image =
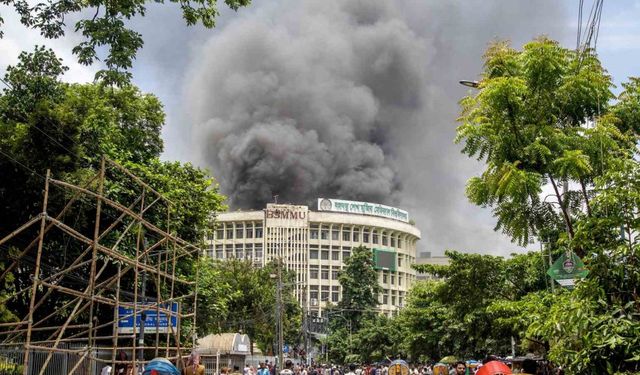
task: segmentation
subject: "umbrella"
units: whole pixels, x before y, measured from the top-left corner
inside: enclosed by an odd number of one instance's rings
[[[475,375],[486,375],[507,374],[512,374],[511,370],[508,366],[503,363],[499,361],[490,361],[481,367],[479,371]]]
[[[143,375],[178,375],[180,374],[176,367],[169,361],[164,358],[156,358],[149,362],[149,363],[145,368]]]
[[[450,364],[452,364],[458,361],[456,357],[449,355],[451,356],[447,356],[441,359],[439,362]]]

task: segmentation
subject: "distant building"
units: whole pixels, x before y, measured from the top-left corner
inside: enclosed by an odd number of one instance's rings
[[[407,292],[416,277],[416,272],[410,267],[416,261],[416,243],[421,237],[420,231],[410,223],[408,213],[399,209],[378,204],[330,199],[318,199],[318,211],[311,211],[308,206],[281,204],[268,204],[264,210],[222,213],[217,216],[217,226],[214,234],[209,240],[208,255],[215,259],[239,258],[252,260],[256,266],[262,266],[272,260],[279,258],[283,259],[287,268],[295,271],[297,275],[296,293],[299,301],[312,313],[319,315],[329,302],[335,304],[342,299],[342,291],[337,275],[344,267],[344,261],[350,256],[352,248],[363,245],[373,250],[379,282],[383,290],[380,296],[380,310],[389,315],[396,311],[404,305]]]
[[[431,252],[421,252],[419,257],[416,260],[416,265],[426,264],[437,265],[441,265],[445,266],[449,264],[450,259],[446,256],[431,256]],[[437,278],[430,274],[421,273],[417,273],[416,280],[437,280]]]

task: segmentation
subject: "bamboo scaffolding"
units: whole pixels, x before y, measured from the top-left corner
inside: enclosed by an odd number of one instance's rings
[[[0,336],[6,337],[0,347],[14,347],[19,337],[24,337],[23,375],[32,374],[31,351],[39,351],[48,353],[44,362],[39,369],[39,375],[46,373],[54,353],[82,355],[69,374],[73,373],[86,359],[93,363],[124,363],[116,358],[116,350],[134,350],[132,359],[135,375],[138,370],[137,364],[148,363],[146,358],[137,358],[135,351],[143,348],[136,342],[138,327],[134,323],[132,333],[121,333],[117,325],[124,319],[136,319],[144,311],[155,310],[156,322],[153,333],[146,338],[153,345],[144,345],[145,352],[159,355],[161,334],[159,318],[163,313],[168,321],[166,328],[165,355],[178,362],[179,367],[184,367],[181,337],[181,320],[192,319],[190,331],[184,333],[192,336],[188,346],[195,345],[197,315],[198,273],[194,282],[176,276],[176,260],[200,256],[201,249],[171,233],[171,201],[128,170],[104,156],[96,174],[80,186],[52,178],[51,172],[47,171],[41,212],[0,240],[0,244],[10,243],[26,232],[40,222],[40,227],[36,237],[18,253],[11,265],[1,272],[0,280],[24,261],[34,267],[31,285],[3,298],[3,303],[30,292],[28,315],[20,321],[0,324]],[[68,266],[65,258],[63,269],[46,263],[53,257],[45,252],[49,234],[54,226],[63,234],[84,244]],[[110,168],[122,173],[140,187],[140,193],[131,204],[125,205],[104,195],[107,172]],[[96,212],[91,236],[62,221],[77,201],[86,202],[85,197],[95,202]],[[47,212],[51,186],[71,191],[70,197],[57,215],[51,217]],[[161,227],[146,219],[146,212],[162,204],[166,210],[166,222]],[[146,272],[153,283],[144,289],[154,290],[153,294],[138,295],[140,272]],[[119,249],[126,239],[135,237],[135,255]],[[100,359],[95,355],[97,348],[112,351],[109,359]],[[120,280],[132,270],[133,285],[126,285],[125,290]],[[49,299],[64,302],[52,311],[46,311]],[[85,347],[78,349],[61,347],[61,344],[86,343]],[[113,310],[112,319],[97,314],[105,308]],[[106,229],[101,228],[105,214],[113,218]],[[129,313],[118,314],[120,308],[130,309]],[[185,293],[177,284],[183,285],[192,292]],[[31,251],[37,245],[34,263]],[[172,304],[178,302],[178,311],[173,311]],[[108,270],[108,276],[104,281],[100,277]],[[178,323],[176,328],[171,323],[175,317]],[[112,327],[110,335],[103,330]],[[106,347],[97,343],[110,342]],[[118,265],[115,275],[112,265]],[[109,172],[109,176],[123,176]],[[110,236],[117,227],[119,232]],[[132,228],[137,228],[137,233],[132,233]],[[148,246],[146,239],[153,239]],[[147,307],[149,296],[152,303]],[[84,287],[78,288],[78,281]],[[127,340],[122,346],[120,340]],[[132,300],[125,299],[132,295]]]

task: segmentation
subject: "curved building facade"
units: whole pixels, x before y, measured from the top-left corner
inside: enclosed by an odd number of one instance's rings
[[[318,210],[311,210],[306,206],[279,204],[268,204],[263,210],[222,213],[218,215],[216,229],[209,238],[208,255],[216,259],[238,258],[252,260],[257,267],[276,259],[282,259],[286,268],[295,271],[297,276],[296,291],[299,302],[311,313],[320,314],[328,302],[335,304],[341,300],[342,292],[338,277],[353,248],[362,245],[373,250],[379,282],[382,289],[379,299],[381,312],[391,315],[404,305],[408,290],[416,278],[416,272],[410,267],[416,261],[416,244],[421,236],[420,231],[409,222],[408,213],[394,208],[370,203],[325,199],[318,199]]]

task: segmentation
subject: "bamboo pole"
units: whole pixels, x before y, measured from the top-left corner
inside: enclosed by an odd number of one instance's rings
[[[136,338],[137,324],[136,324],[138,308],[138,270],[140,269],[139,258],[140,248],[140,244],[142,233],[142,221],[143,219],[141,215],[138,224],[138,230],[136,242],[135,268],[134,283],[134,305],[133,310],[134,314],[133,321],[133,334],[134,338],[133,343],[132,359],[133,365],[133,375],[137,375],[138,371],[136,363],[137,359],[136,346]],[[141,206],[140,211],[142,212],[144,208],[145,193],[145,189],[143,187],[142,193]],[[143,325],[141,320],[141,326]]]
[[[36,264],[34,272],[33,285],[31,296],[28,321],[27,335],[26,339],[23,369],[23,375],[28,375],[29,365],[29,349],[31,338],[33,319],[33,309],[35,304],[35,300],[37,292],[41,258],[44,239],[44,233],[46,221],[45,219],[47,215],[47,208],[49,189],[50,170],[48,169],[46,173],[42,216],[40,226],[40,231],[38,243],[38,248],[36,258]]]
[[[119,263],[118,266],[117,282],[116,291],[116,304],[114,308],[114,317],[115,323],[113,326],[113,345],[111,359],[112,362],[111,367],[115,370],[116,353],[116,349],[118,345],[119,333],[118,326],[119,322],[120,292],[121,268],[121,263]],[[135,336],[133,339],[135,340]]]
[[[76,192],[74,195],[56,217],[56,219],[60,219],[73,204],[81,196],[81,192]],[[17,260],[25,256],[32,247],[38,243],[38,238],[36,238],[17,256]],[[0,274],[0,280],[4,279],[8,273],[12,271],[18,264],[16,260]],[[83,187],[89,187],[97,177],[97,175],[91,178]],[[46,233],[52,228],[53,224],[49,224],[45,229],[44,233]]]

